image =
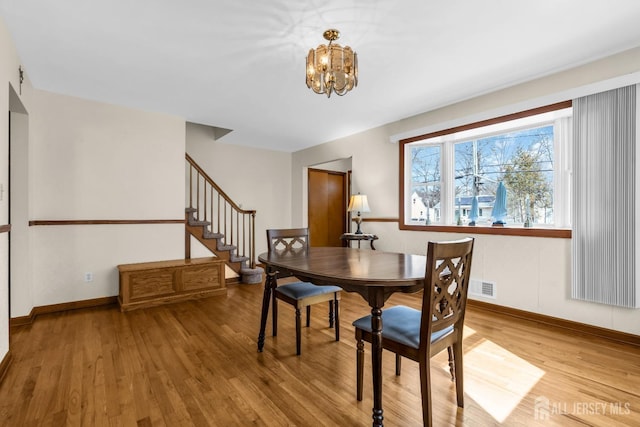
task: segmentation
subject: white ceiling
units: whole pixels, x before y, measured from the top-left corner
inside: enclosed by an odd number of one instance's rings
[[[36,88],[150,111],[163,112],[183,117],[188,121],[232,129],[220,142],[289,151],[302,149],[587,62],[640,45],[640,0],[359,0],[252,0],[0,0],[0,12],[10,31],[27,74]],[[318,95],[306,88],[304,59],[309,49],[325,42],[321,35],[327,28],[337,28],[342,33],[338,43],[351,46],[359,55],[359,86],[343,97]]]

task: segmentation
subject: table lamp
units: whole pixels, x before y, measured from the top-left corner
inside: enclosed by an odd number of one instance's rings
[[[350,212],[357,212],[357,216],[353,219],[357,225],[357,229],[355,234],[363,234],[360,227],[361,221],[362,223],[361,213],[366,212],[370,212],[367,197],[366,195],[362,195],[358,193],[357,195],[352,195],[350,199],[348,210]]]

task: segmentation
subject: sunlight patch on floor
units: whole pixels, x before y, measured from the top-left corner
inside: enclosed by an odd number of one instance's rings
[[[463,341],[467,339],[471,336],[475,334],[477,332],[472,328],[470,327],[465,325],[463,328]]]
[[[520,402],[544,375],[544,371],[502,347],[490,341],[483,340],[464,354],[464,390],[466,395],[471,398],[498,422],[503,422]]]

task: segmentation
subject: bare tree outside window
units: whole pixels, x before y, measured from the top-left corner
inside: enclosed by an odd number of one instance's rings
[[[418,195],[422,204],[419,209],[412,205],[412,220],[428,222],[429,221],[439,221],[439,211],[441,191],[441,145],[426,145],[417,147],[411,149],[412,192]]]

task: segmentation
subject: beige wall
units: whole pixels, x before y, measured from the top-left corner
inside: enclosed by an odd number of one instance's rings
[[[184,120],[167,115],[140,111],[37,90],[30,118],[31,132],[30,172],[32,181],[32,214],[35,219],[183,219],[183,160],[185,145]]]
[[[41,91],[34,91],[29,118],[29,215],[31,220],[160,220],[184,218],[184,178],[185,120],[163,114],[150,113]],[[117,264],[181,258],[184,252],[184,226],[180,224],[145,224],[139,225],[29,226],[31,283],[33,298],[32,304],[16,304],[22,311],[11,312],[13,317],[27,315],[30,307],[110,296],[118,294]],[[84,276],[88,272],[93,273],[93,281],[85,283]]]
[[[0,201],[0,226],[9,223],[8,189],[9,175],[7,154],[9,149],[9,86],[15,87],[19,93],[18,69],[20,62],[14,46],[4,22],[0,16],[0,153],[4,153],[0,158],[0,184],[3,190],[2,197]],[[4,233],[0,235],[0,362],[6,357],[9,349],[9,288],[8,273],[9,269],[8,234]],[[29,82],[25,81],[25,91],[29,89]]]
[[[10,273],[11,299],[11,313],[29,313],[33,304],[33,297],[31,284],[30,232],[28,223],[29,217],[29,204],[30,194],[29,190],[28,167],[29,146],[28,139],[29,116],[25,113],[17,113],[12,111],[10,121],[11,130],[10,141],[11,148],[10,155],[12,167],[10,181],[11,206]],[[24,108],[19,110],[25,112]]]
[[[305,172],[307,166],[340,158],[352,157],[353,191],[367,194],[371,212],[364,217],[398,217],[399,189],[399,146],[392,142],[401,138],[552,103],[627,84],[640,82],[640,49],[634,49],[600,61],[482,96],[294,153],[292,161],[292,226],[306,226]],[[497,282],[497,300],[484,299],[489,302],[625,332],[640,334],[640,311],[570,300],[571,262],[571,239],[477,235],[472,274],[473,278]],[[376,243],[377,249],[425,254],[427,240],[444,240],[460,238],[462,234],[400,231],[397,223],[379,222],[364,222],[363,231],[377,234],[381,238]]]

